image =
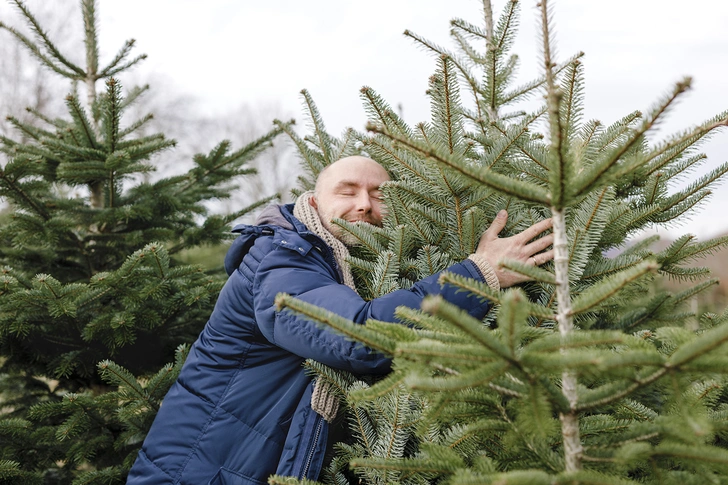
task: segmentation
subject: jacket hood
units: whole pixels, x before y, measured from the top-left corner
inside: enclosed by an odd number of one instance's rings
[[[269,205],[260,213],[255,222],[256,226],[268,225],[277,226],[290,230],[294,228],[293,224],[282,214],[281,209],[286,208],[288,206],[280,205]],[[232,231],[236,232],[237,227]],[[287,210],[289,214],[292,210]]]
[[[234,227],[232,232],[239,235],[233,242],[225,257],[224,264],[225,269],[228,275],[231,275],[238,267],[254,243],[257,238],[263,235],[272,235],[277,228],[296,232],[300,234],[308,234],[309,232],[305,226],[292,215],[294,204],[287,204],[285,205],[270,205],[263,210],[256,220],[255,225],[241,224]]]

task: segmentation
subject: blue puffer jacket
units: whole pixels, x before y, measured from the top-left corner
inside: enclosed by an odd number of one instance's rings
[[[257,226],[238,226],[233,230],[240,234],[226,256],[226,270],[230,274],[208,323],[193,346],[178,379],[166,396],[126,482],[133,485],[169,484],[265,484],[271,474],[313,479],[318,477],[324,457],[328,425],[311,407],[312,380],[301,365],[309,357],[330,366],[360,374],[386,373],[390,368],[390,359],[289,312],[277,312],[274,305],[275,294],[284,292],[362,324],[369,318],[394,322],[394,309],[402,305],[417,309],[426,294],[438,294],[482,319],[489,305],[447,286],[442,289],[435,274],[419,282],[408,290],[400,290],[367,302],[342,283],[332,251],[292,215],[293,205],[268,208]],[[467,260],[449,267],[448,271],[483,281],[475,264]]]

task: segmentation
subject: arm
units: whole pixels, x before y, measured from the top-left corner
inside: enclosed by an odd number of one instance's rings
[[[370,301],[365,301],[353,290],[337,281],[333,270],[320,253],[312,250],[302,253],[282,247],[275,247],[262,260],[256,274],[254,285],[256,321],[263,335],[271,342],[303,358],[311,358],[330,366],[358,373],[386,372],[389,367],[389,359],[335,333],[290,312],[275,312],[274,297],[282,292],[361,324],[370,319],[395,322],[394,311],[399,306],[418,308],[426,295],[440,295],[447,301],[463,309],[476,318],[483,318],[489,307],[488,303],[448,285],[442,286],[438,283],[439,273],[425,278],[406,290],[398,290]],[[551,226],[550,219],[539,222],[523,232],[508,238],[497,238],[507,222],[507,213],[503,210],[482,237],[476,252],[463,262],[450,266],[445,271],[487,282],[493,287],[507,287],[526,280],[521,276],[499,269],[497,263],[504,259],[512,259],[533,264],[541,264],[553,258],[553,250],[541,252],[552,244],[552,235],[537,237]]]
[[[437,281],[439,273],[424,279],[409,289],[396,291],[371,301],[366,301],[350,288],[337,282],[331,268],[315,250],[304,255],[278,246],[268,253],[258,268],[254,284],[256,320],[263,335],[271,342],[303,358],[311,358],[330,366],[358,373],[386,372],[389,368],[388,358],[346,338],[288,311],[275,312],[274,299],[279,292],[287,293],[306,302],[323,308],[360,324],[371,318],[386,321],[395,321],[394,312],[399,305],[418,309],[425,295],[438,294],[467,311],[477,318],[482,318],[488,310],[488,303],[466,294],[449,285],[442,287]],[[467,260],[449,267],[447,271],[483,281],[473,261]]]

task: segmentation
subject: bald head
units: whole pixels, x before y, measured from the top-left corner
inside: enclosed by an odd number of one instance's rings
[[[366,222],[378,226],[382,225],[382,205],[380,185],[384,182],[390,180],[389,174],[379,163],[369,158],[361,156],[351,156],[340,159],[327,167],[318,175],[314,196],[311,200],[311,205],[316,209],[323,224],[334,235],[341,238],[341,229],[331,224],[332,220],[338,218],[353,222]]]
[[[324,188],[333,183],[334,184],[343,179],[361,176],[372,177],[381,184],[384,181],[390,180],[389,174],[386,171],[379,163],[369,158],[362,156],[350,156],[338,160],[324,168],[319,174],[315,186],[315,192],[318,194]]]

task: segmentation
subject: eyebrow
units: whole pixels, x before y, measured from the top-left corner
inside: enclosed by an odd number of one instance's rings
[[[345,188],[354,187],[361,187],[362,183],[358,181],[354,180],[341,180],[334,185],[334,190]],[[375,187],[368,191],[380,191],[380,185]]]
[[[361,185],[358,182],[349,180],[342,180],[338,182],[337,182],[335,186],[335,188],[349,187],[353,187]]]

